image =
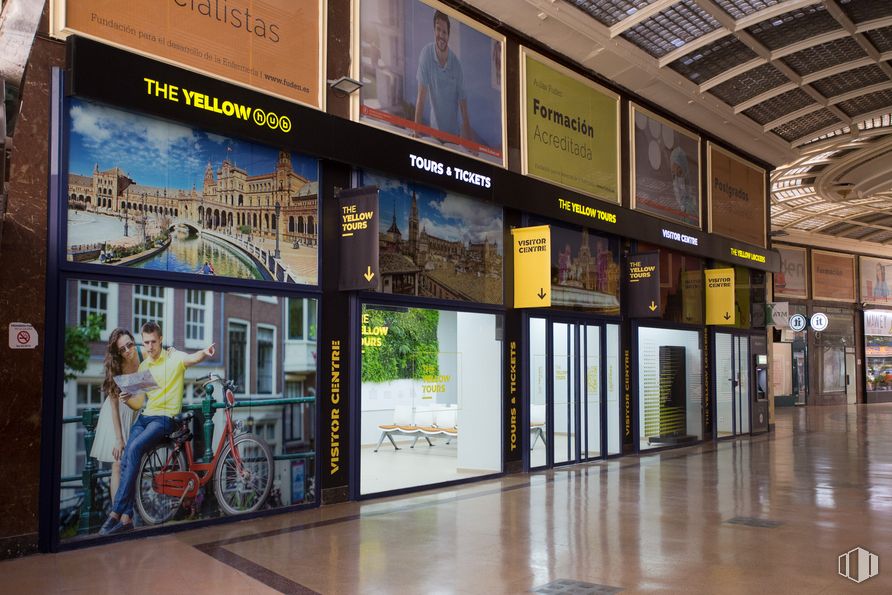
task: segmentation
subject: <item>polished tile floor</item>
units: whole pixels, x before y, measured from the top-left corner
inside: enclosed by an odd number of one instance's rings
[[[892,593],[892,537],[892,404],[779,410],[775,433],[655,454],[499,479],[408,496],[329,506],[308,511],[0,563],[0,591],[14,593],[269,593],[519,593],[531,591],[572,593],[647,592],[674,593]],[[838,575],[838,555],[860,546],[880,556],[880,574],[858,585]],[[601,590],[567,587],[559,580],[601,585]]]

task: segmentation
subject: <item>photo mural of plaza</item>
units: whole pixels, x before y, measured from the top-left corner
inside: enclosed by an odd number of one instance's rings
[[[68,208],[67,242],[68,260],[187,273],[317,284],[318,210],[318,161],[306,157],[81,100],[71,100],[69,107]]]
[[[502,303],[503,224],[501,208],[452,193],[418,184],[405,182],[366,172],[364,182],[379,186],[379,232],[381,287],[382,292],[492,303]]]

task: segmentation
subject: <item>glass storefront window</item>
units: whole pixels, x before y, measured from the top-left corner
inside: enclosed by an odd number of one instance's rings
[[[499,315],[418,308],[365,305],[362,312],[360,493],[367,494],[452,481],[500,472],[502,468],[501,396],[502,392],[502,327]]]
[[[868,402],[879,400],[885,401],[892,400],[892,310],[865,310],[864,316],[865,353],[866,365],[866,386],[868,393]]]
[[[683,444],[702,439],[703,432],[702,397],[702,344],[700,331],[641,327],[638,330],[638,405],[640,450]]]
[[[822,307],[814,307],[814,312],[824,312],[828,318],[828,326],[826,330],[814,333],[815,347],[816,356],[813,363],[817,366],[817,374],[820,394],[846,393],[848,385],[847,376],[852,377],[854,373],[854,317],[852,311],[844,308]],[[847,355],[851,356],[851,361],[847,363]],[[847,371],[847,364],[851,369]]]
[[[67,280],[67,293],[62,445],[59,536],[63,540],[95,536],[126,482],[132,480],[134,500],[116,503],[125,512],[129,509],[136,528],[244,513],[315,502],[315,410],[316,362],[314,341],[279,341],[287,329],[286,309],[268,296],[175,287]],[[181,432],[178,443],[164,438],[134,456],[136,475],[128,477],[116,462],[112,449],[127,446],[131,430],[149,416],[169,417],[187,411],[195,416],[181,427],[174,421],[167,430]],[[157,387],[145,387],[146,403],[140,413],[117,397],[129,381],[124,375],[143,372]],[[231,426],[227,421],[222,384],[214,383],[212,393],[203,388],[210,373],[236,382]],[[199,484],[185,494],[173,473],[191,469],[196,471]],[[159,353],[152,353],[153,334],[130,325],[156,323],[161,328]],[[316,319],[316,299],[290,298],[302,304],[312,321]],[[214,413],[207,428],[201,413],[212,395]],[[254,480],[245,482],[233,473],[242,464]],[[153,488],[165,477],[173,478],[164,491]],[[237,458],[228,440],[220,440],[232,429]],[[211,472],[191,466],[200,462],[212,462]]]
[[[705,303],[704,298],[704,259],[659,247],[642,242],[638,242],[636,253],[660,252],[660,285],[662,309],[662,320],[688,324],[703,324]]]

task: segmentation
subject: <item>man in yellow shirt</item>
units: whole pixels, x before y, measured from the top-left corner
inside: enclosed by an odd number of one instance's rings
[[[157,323],[150,321],[143,325],[141,331],[146,359],[140,364],[139,371],[149,371],[159,388],[146,393],[147,401],[145,409],[131,428],[128,440],[121,458],[121,481],[111,512],[99,531],[100,536],[133,530],[133,503],[140,460],[144,454],[174,430],[173,417],[180,413],[183,399],[185,371],[187,367],[197,364],[214,355],[216,351],[213,343],[203,350],[190,354],[178,351],[168,352],[162,348],[162,329]],[[123,393],[120,397],[126,401],[131,396]]]

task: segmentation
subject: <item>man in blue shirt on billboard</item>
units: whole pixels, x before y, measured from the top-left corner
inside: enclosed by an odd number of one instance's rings
[[[470,140],[472,136],[467,104],[467,98],[463,85],[463,76],[461,63],[455,54],[449,49],[450,21],[449,17],[441,11],[436,11],[433,18],[435,41],[427,45],[421,50],[417,74],[418,88],[415,110],[415,123],[422,124],[425,105],[429,96],[431,108],[431,126],[441,131]],[[459,111],[461,115],[461,127],[459,127]]]

